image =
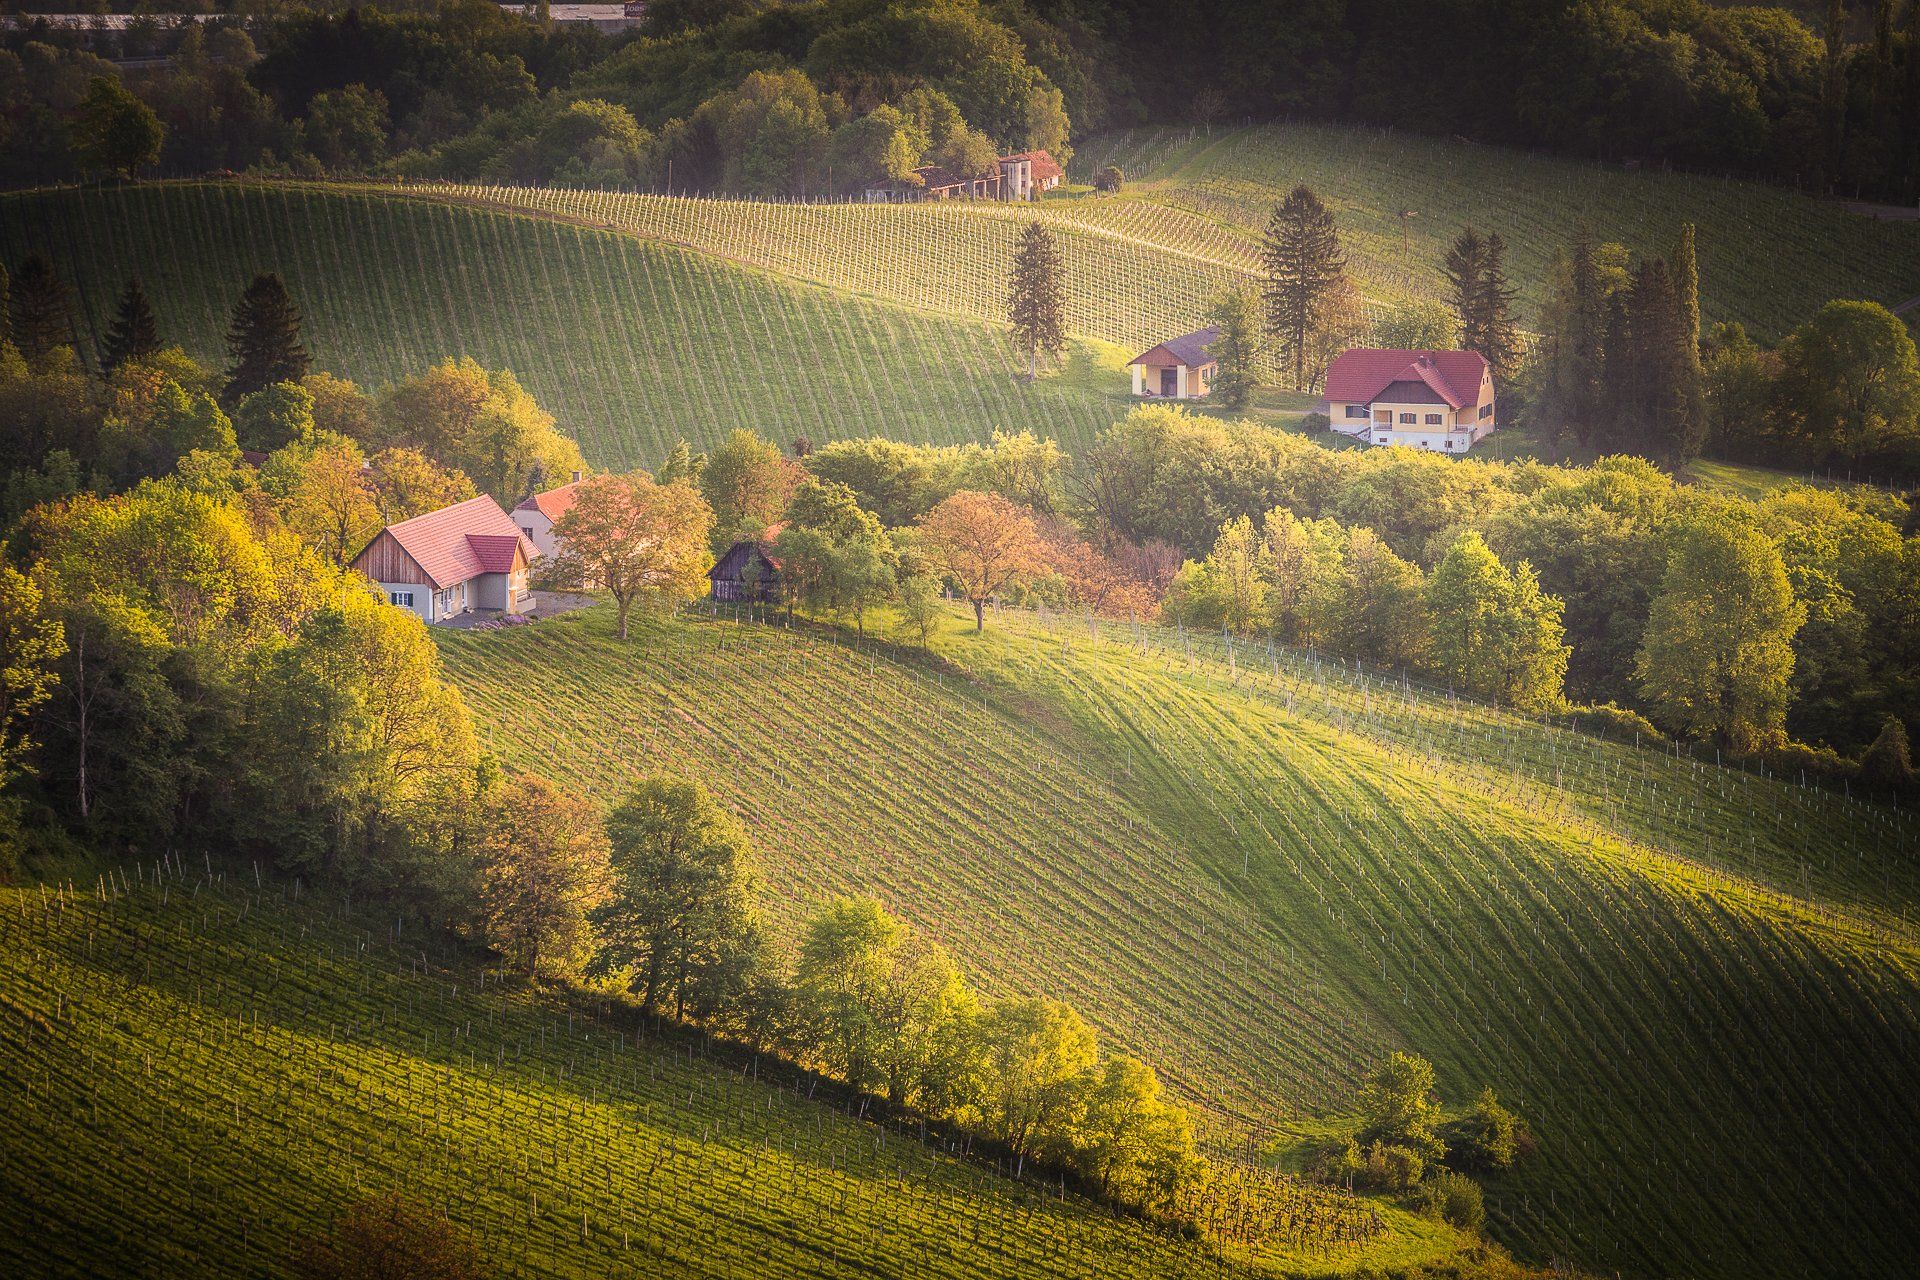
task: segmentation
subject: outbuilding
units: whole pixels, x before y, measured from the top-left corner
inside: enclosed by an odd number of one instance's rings
[[[1217,371],[1217,364],[1210,352],[1210,347],[1221,335],[1216,325],[1166,340],[1130,361],[1134,397],[1185,400],[1202,398],[1209,393],[1211,382]]]

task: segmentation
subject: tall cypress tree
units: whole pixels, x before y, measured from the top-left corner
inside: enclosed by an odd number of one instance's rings
[[[1605,369],[1609,322],[1609,302],[1600,276],[1597,248],[1590,230],[1584,224],[1577,229],[1570,256],[1571,305],[1567,328],[1570,395],[1569,411],[1576,437],[1583,445],[1592,442],[1605,404]]]
[[[72,320],[68,305],[67,287],[47,258],[35,252],[24,259],[13,281],[8,301],[9,335],[16,348],[31,362],[41,360],[56,348],[72,344]]]
[[[1492,232],[1485,242],[1478,303],[1482,345],[1476,348],[1487,360],[1496,378],[1505,379],[1516,367],[1521,348],[1512,316],[1512,305],[1518,293],[1508,283],[1504,270],[1505,242],[1499,232]]]
[[[1274,209],[1265,234],[1262,255],[1264,268],[1263,299],[1268,330],[1277,343],[1280,357],[1293,366],[1295,388],[1306,389],[1309,346],[1325,300],[1344,282],[1346,261],[1331,212],[1311,189],[1300,184]]]
[[[144,359],[158,352],[161,346],[156,316],[137,276],[129,279],[114,319],[103,342],[100,357],[101,373],[110,373],[130,360]]]
[[[1065,348],[1065,318],[1062,255],[1049,229],[1037,218],[1023,229],[1015,256],[1012,282],[1008,302],[1008,314],[1017,347],[1027,353],[1029,378],[1035,376],[1040,352],[1056,355]]]
[[[1461,346],[1465,349],[1484,352],[1488,328],[1485,306],[1485,275],[1487,263],[1487,243],[1470,223],[1457,236],[1444,257],[1443,270],[1447,280],[1447,297],[1459,324]]]
[[[4,264],[0,262],[0,346],[10,342],[10,290],[11,278]]]
[[[1636,271],[1627,305],[1630,318],[1623,359],[1612,350],[1609,354],[1609,366],[1620,365],[1613,378],[1622,412],[1618,426],[1622,444],[1651,459],[1676,468],[1697,455],[1704,437],[1705,417],[1701,401],[1697,349],[1685,332],[1684,316],[1666,260],[1655,258],[1643,262]]]
[[[1822,140],[1819,188],[1824,194],[1840,178],[1845,137],[1846,80],[1845,41],[1846,9],[1845,0],[1829,0],[1824,32],[1824,49],[1820,108]]]
[[[277,273],[257,274],[236,304],[226,339],[231,363],[222,398],[230,405],[277,382],[300,380],[308,371],[312,359],[300,339],[301,316]]]
[[[1696,230],[1693,223],[1688,222],[1681,225],[1678,241],[1670,262],[1670,271],[1684,331],[1693,344],[1697,365],[1701,323],[1698,289],[1699,283],[1696,250]]]

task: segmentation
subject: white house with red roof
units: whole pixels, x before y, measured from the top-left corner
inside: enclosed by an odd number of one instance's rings
[[[534,545],[541,556],[554,557],[559,555],[561,542],[554,534],[554,527],[572,506],[583,475],[575,470],[568,484],[530,496],[517,505],[512,514],[516,526]]]
[[[539,551],[491,496],[483,495],[386,527],[355,557],[350,566],[373,581],[392,605],[412,610],[429,623],[440,623],[470,612],[521,613],[529,607],[528,570]]]
[[[1025,202],[1059,185],[1064,179],[1064,169],[1043,149],[1000,156],[991,171],[969,176],[930,163],[913,169],[914,181],[888,181],[871,184],[862,191],[865,201],[881,203],[970,198]]]
[[[1336,358],[1328,369],[1322,409],[1333,430],[1373,445],[1394,445],[1463,454],[1497,427],[1496,398],[1491,369],[1482,354],[1470,351],[1422,351],[1395,349],[1349,349]]]

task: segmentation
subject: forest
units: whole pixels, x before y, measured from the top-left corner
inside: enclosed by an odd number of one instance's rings
[[[976,172],[996,150],[1044,149],[1069,162],[1074,138],[1139,123],[1285,119],[1366,123],[1617,162],[1756,176],[1809,191],[1908,203],[1920,193],[1920,5],[1832,0],[1821,14],[1680,0],[1321,0],[1295,5],[1209,0],[1181,7],[1182,21],[1140,0],[744,0],[651,4],[642,29],[613,35],[519,19],[482,0],[445,0],[429,5],[270,7],[243,21],[174,30],[156,21],[98,38],[27,25],[7,33],[0,61],[1,181],[31,183],[121,172],[181,176],[218,170],[428,176],[798,197],[852,193],[874,179],[904,180],[922,162]],[[121,73],[105,57],[166,58],[166,63]],[[1410,56],[1445,71],[1409,74]]]

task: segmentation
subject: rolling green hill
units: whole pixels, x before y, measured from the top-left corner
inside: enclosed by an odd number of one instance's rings
[[[116,870],[89,891],[0,888],[0,1273],[17,1276],[253,1276],[286,1274],[299,1238],[317,1232],[356,1198],[396,1191],[448,1216],[502,1275],[554,1277],[938,1276],[1023,1275],[1155,1277],[1244,1274],[1207,1248],[1032,1181],[1016,1182],[911,1126],[853,1119],[855,1104],[770,1062],[713,1053],[695,1037],[656,1033],[593,997],[527,989],[472,956],[396,928],[393,919],[189,859]],[[1326,1242],[1271,1254],[1265,1260],[1317,1273],[1446,1257],[1462,1245],[1452,1230],[1381,1207],[1381,1231],[1364,1244]],[[1286,1203],[1302,1224],[1339,1197],[1295,1183]]]
[[[1523,324],[1530,324],[1543,298],[1551,262],[1580,222],[1639,253],[1667,252],[1682,221],[1698,224],[1703,310],[1708,321],[1738,320],[1769,341],[1836,296],[1893,303],[1920,293],[1920,224],[1875,222],[1834,203],[1755,183],[1620,168],[1466,143],[1334,126],[1263,126],[1214,130],[1154,129],[1104,135],[1081,143],[1073,167],[1084,177],[1106,163],[1120,164],[1129,179],[1123,195],[1047,199],[1032,211],[981,201],[901,205],[769,205],[744,201],[482,186],[399,189],[402,194],[542,213],[700,249],[840,289],[981,320],[1003,315],[1005,266],[1022,222],[1037,210],[1060,234],[1069,282],[1071,331],[1136,350],[1202,323],[1208,300],[1224,286],[1249,280],[1258,269],[1258,239],[1273,205],[1297,182],[1313,185],[1334,209],[1358,284],[1376,302],[1443,294],[1440,261],[1452,237],[1469,221],[1505,236]]]
[[[725,619],[650,621],[622,646],[599,613],[531,628],[440,637],[444,657],[505,759],[609,799],[641,772],[667,768],[704,779],[750,825],[763,852],[777,923],[788,935],[809,907],[838,892],[865,891],[944,943],[988,992],[1047,990],[1074,1001],[1113,1042],[1150,1059],[1200,1109],[1214,1143],[1287,1142],[1346,1111],[1357,1075],[1390,1046],[1432,1056],[1454,1103],[1490,1083],[1532,1120],[1543,1151],[1488,1194],[1503,1236],[1527,1250],[1640,1273],[1763,1276],[1891,1273],[1918,1244],[1904,1189],[1913,1150],[1887,1136],[1920,1132],[1920,957],[1911,917],[1920,887],[1908,814],[1532,723],[1346,667],[1155,632],[1005,618],[979,639],[948,627],[933,658]]]
[[[279,270],[305,314],[307,338],[319,367],[377,388],[459,354],[512,369],[598,466],[656,465],[678,436],[701,448],[744,426],[778,441],[876,435],[932,444],[988,439],[993,431],[1030,429],[1072,448],[1125,412],[1128,385],[1116,353],[1098,344],[1077,344],[1062,375],[1024,383],[1002,328],[856,299],[667,246],[538,218],[308,188],[181,183],[0,197],[0,255],[13,264],[30,249],[46,250],[75,287],[84,347],[105,331],[127,276],[138,272],[152,297],[166,338],[217,364],[225,362],[222,337],[231,305],[254,271]]]

